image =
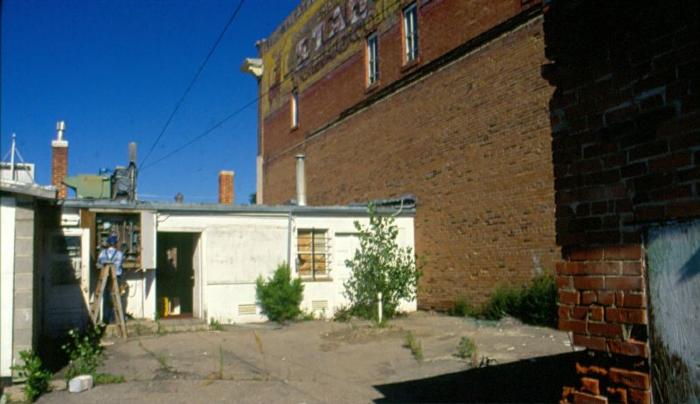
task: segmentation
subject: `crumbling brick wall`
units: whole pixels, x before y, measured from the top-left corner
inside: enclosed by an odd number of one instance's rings
[[[697,2],[676,0],[637,3],[592,1],[588,2],[552,1],[545,12],[545,41],[550,64],[543,67],[543,74],[556,88],[550,103],[556,197],[556,223],[557,243],[562,247],[563,261],[557,264],[559,295],[559,328],[572,332],[575,345],[589,348],[589,362],[579,364],[580,384],[564,388],[563,399],[578,402],[647,402],[651,401],[650,338],[648,328],[650,318],[643,239],[649,225],[700,216],[700,64],[699,7]]]

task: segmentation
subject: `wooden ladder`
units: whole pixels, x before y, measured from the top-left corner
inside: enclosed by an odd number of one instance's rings
[[[97,282],[94,298],[90,312],[91,322],[96,325],[102,303],[104,290],[106,286],[107,281],[111,276],[111,291],[112,305],[119,330],[123,338],[127,338],[127,330],[121,300],[119,287],[116,272],[115,264],[104,264],[100,272]]]

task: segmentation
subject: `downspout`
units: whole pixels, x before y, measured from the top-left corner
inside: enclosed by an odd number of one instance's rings
[[[292,207],[290,207],[288,213],[288,228],[287,257],[287,263],[289,266],[291,271],[291,253],[292,231]]]

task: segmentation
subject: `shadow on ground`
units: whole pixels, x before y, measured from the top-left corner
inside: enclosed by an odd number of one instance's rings
[[[467,370],[424,379],[374,386],[384,397],[375,402],[558,402],[561,398],[562,386],[575,383],[575,363],[585,352],[573,352],[561,354],[534,358],[511,363]]]

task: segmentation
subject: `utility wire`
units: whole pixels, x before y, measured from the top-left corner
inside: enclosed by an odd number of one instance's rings
[[[149,157],[164,134],[189,93],[198,79],[205,67],[211,57],[220,43],[229,27],[235,19],[241,8],[245,0],[240,0],[232,14],[203,61],[181,97],[165,123],[162,129],[139,166],[139,170],[142,167]]]
[[[256,97],[246,103],[200,134],[188,141],[184,144],[161,157],[152,163],[145,166],[141,170],[148,168],[164,160],[181,151],[210,134],[215,130],[221,127],[224,123],[228,121],[268,95],[272,91],[268,90]],[[292,76],[287,76],[280,82],[276,84],[279,85],[291,80]]]
[[[141,171],[162,161],[183,150],[203,138],[207,136],[220,127],[226,122],[258,102],[259,97],[256,97],[231,113],[203,132],[182,145],[149,164],[141,168]]]

